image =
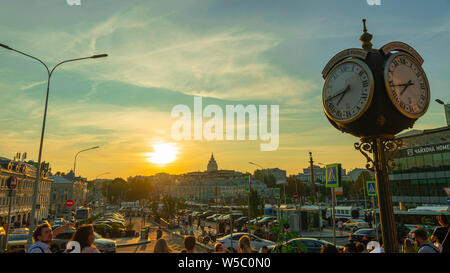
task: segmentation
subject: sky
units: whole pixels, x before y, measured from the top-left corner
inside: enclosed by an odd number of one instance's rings
[[[63,60],[107,53],[107,58],[91,59],[63,64],[52,75],[42,160],[51,162],[51,170],[67,172],[72,169],[75,155],[79,151],[97,145],[101,147],[78,155],[76,174],[93,179],[106,172],[102,178],[126,177],[164,172],[175,174],[205,170],[212,152],[220,168],[253,172],[257,167],[247,162],[254,162],[265,168],[280,168],[295,175],[308,166],[309,152],[313,153],[314,161],[326,164],[339,162],[347,170],[365,167],[364,157],[352,147],[358,138],[338,131],[327,121],[322,107],[321,94],[324,81],[320,74],[327,61],[342,49],[361,47],[362,18],[366,18],[368,31],[372,34],[374,49],[392,41],[402,41],[416,49],[425,61],[423,67],[430,83],[431,101],[427,113],[416,122],[414,129],[428,129],[446,126],[443,107],[433,101],[438,98],[450,104],[448,88],[450,74],[448,46],[450,42],[450,0],[382,0],[380,6],[370,5],[364,0],[329,0],[291,1],[239,0],[207,1],[81,0],[81,5],[68,5],[66,0],[4,0],[0,5],[0,42],[41,59],[51,67]],[[44,108],[47,79],[45,68],[36,61],[0,47],[0,156],[11,158],[18,152],[27,152],[28,158],[37,161]],[[180,103],[193,109],[195,96],[202,96],[204,106],[215,104],[225,109],[225,105],[279,105],[279,147],[274,151],[260,151],[261,140],[221,141],[193,140],[173,140],[170,129],[177,119],[171,116],[172,108]],[[163,165],[150,162],[148,158],[156,143],[171,143],[179,149],[175,161]]]

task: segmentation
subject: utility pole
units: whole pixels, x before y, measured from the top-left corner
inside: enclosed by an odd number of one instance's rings
[[[313,153],[309,152],[310,158],[310,175],[312,191],[313,203],[313,205],[316,201],[316,195],[314,179],[314,175],[313,162],[312,154]]]

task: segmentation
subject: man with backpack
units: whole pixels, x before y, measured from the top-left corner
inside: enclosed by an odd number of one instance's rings
[[[440,253],[440,252],[439,248],[438,248],[429,242],[428,239],[427,233],[425,230],[421,229],[416,229],[418,230],[413,231],[412,236],[413,237],[415,246],[419,248],[418,253]]]

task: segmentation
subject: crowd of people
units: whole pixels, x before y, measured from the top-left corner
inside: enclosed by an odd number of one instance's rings
[[[75,232],[67,244],[68,248],[63,252],[97,253],[101,253],[94,245],[95,238],[93,225],[89,224],[84,224],[76,227],[71,223],[66,223],[65,225],[53,230],[50,224],[47,222],[36,227],[33,233],[34,244],[26,251],[29,253],[51,253],[50,245],[53,240],[59,233],[68,228],[76,228]],[[450,253],[450,231],[448,219],[443,215],[439,215],[438,220],[440,226],[435,229],[430,237],[424,229],[418,229],[412,232],[412,238],[406,238],[403,242],[401,251],[404,253]],[[380,239],[379,241],[370,241],[366,246],[362,243],[350,243],[345,245],[343,251],[339,251],[334,245],[324,245],[319,253],[384,253],[383,243]],[[162,232],[160,228],[157,231],[157,240],[154,249],[154,253],[173,253],[167,242],[162,236]],[[238,245],[238,253],[253,253],[257,251],[252,248],[250,237],[244,234],[239,240]],[[184,248],[180,253],[195,253],[196,239],[191,233],[184,237]],[[223,243],[215,242],[214,249],[209,252],[216,253],[226,253],[230,250],[223,248]],[[188,215],[182,226],[192,227],[193,224]],[[198,225],[204,231],[205,221],[199,218]],[[262,247],[259,252],[268,253],[267,247]],[[268,232],[268,225],[266,225],[266,232]]]

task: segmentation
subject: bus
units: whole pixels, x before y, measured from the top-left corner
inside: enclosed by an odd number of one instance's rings
[[[91,217],[90,216],[91,209],[89,208],[82,207],[77,209],[75,215],[75,220],[78,222],[84,221]]]
[[[446,208],[438,207],[433,209],[432,207],[418,207],[407,211],[394,211],[394,218],[396,223],[403,225],[412,230],[420,228],[425,230],[429,233],[433,232],[435,228],[441,226],[437,220],[437,216],[444,215],[450,220],[450,211]],[[379,211],[377,208],[376,213],[379,218]]]

